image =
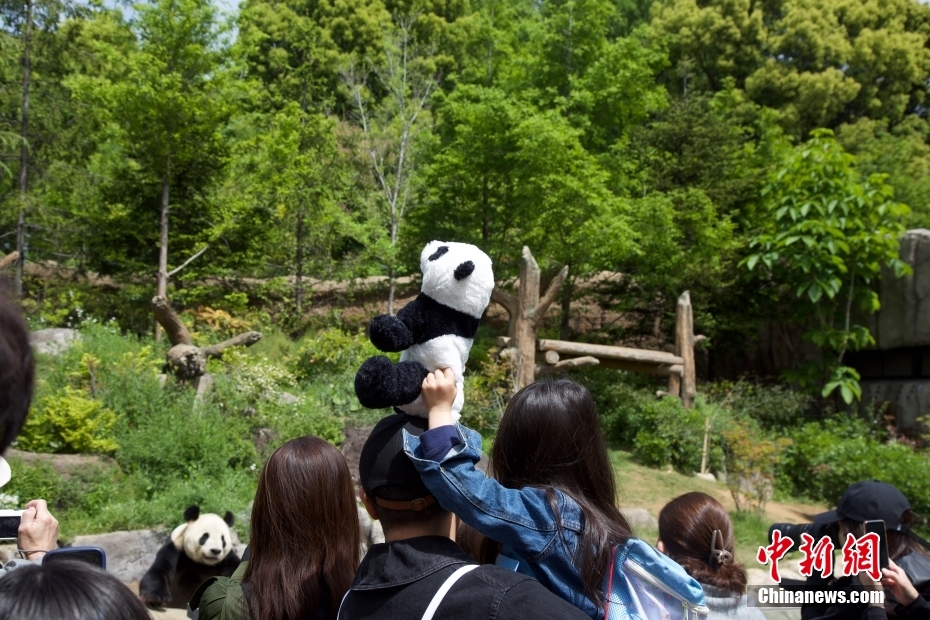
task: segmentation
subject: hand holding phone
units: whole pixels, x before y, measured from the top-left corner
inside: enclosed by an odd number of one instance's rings
[[[59,531],[59,523],[49,511],[45,499],[31,500],[22,512],[21,522],[19,526],[17,539],[19,548],[28,551],[48,551],[56,548]],[[41,558],[39,554],[28,554],[27,559],[33,560]]]

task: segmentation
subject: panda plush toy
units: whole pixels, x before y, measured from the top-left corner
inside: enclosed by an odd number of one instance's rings
[[[142,578],[139,587],[139,596],[149,606],[184,608],[200,584],[208,578],[216,576],[231,576],[241,561],[233,549],[230,527],[233,523],[233,514],[227,510],[225,517],[210,513],[202,514],[196,505],[187,508],[184,513],[185,523],[174,529],[169,539],[159,551],[154,562]]]
[[[365,361],[358,371],[355,380],[355,390],[360,403],[367,408],[394,407],[408,414],[426,417],[428,413],[420,395],[421,385],[428,372],[441,368],[449,368],[455,373],[457,392],[453,408],[453,420],[458,420],[464,400],[463,373],[480,319],[489,303],[494,284],[491,258],[475,246],[463,243],[431,241],[421,253],[422,288],[417,298],[394,315],[379,315],[372,320],[369,327],[369,339],[380,351],[401,353],[400,362],[395,364],[385,356],[374,356]]]

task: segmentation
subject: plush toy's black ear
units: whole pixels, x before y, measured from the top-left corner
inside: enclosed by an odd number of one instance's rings
[[[227,511],[224,516],[224,520],[227,525],[231,527],[233,525],[234,521],[234,516],[232,512],[231,511]]]
[[[194,521],[198,519],[200,514],[200,508],[196,505],[192,505],[187,508],[184,513],[184,519],[189,522]]]

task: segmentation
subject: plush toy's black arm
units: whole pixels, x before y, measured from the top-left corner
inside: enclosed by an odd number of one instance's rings
[[[397,352],[402,351],[413,344],[413,333],[401,318],[401,313],[396,316],[390,315],[379,315],[373,318],[369,327],[369,336],[373,345],[381,351],[390,352]]]
[[[141,579],[139,587],[139,596],[145,604],[156,606],[162,606],[171,601],[170,585],[174,577],[179,553],[170,539],[159,551],[152,565]]]

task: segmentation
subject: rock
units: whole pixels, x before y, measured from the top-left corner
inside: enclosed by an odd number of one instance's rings
[[[294,395],[287,392],[281,392],[277,394],[277,402],[282,405],[291,405],[299,403],[300,398]]]
[[[28,464],[39,462],[46,463],[52,467],[56,472],[65,476],[71,475],[78,471],[84,471],[96,468],[110,468],[119,469],[116,461],[110,457],[96,455],[64,454],[33,453],[10,448],[2,455],[6,459],[19,459]]]
[[[624,508],[620,511],[634,530],[644,528],[654,530],[658,530],[658,521],[645,508]]]
[[[711,473],[695,473],[694,476],[699,479],[712,482],[716,482],[717,478]]]
[[[36,353],[48,355],[58,355],[69,349],[74,343],[82,339],[81,333],[73,329],[59,328],[49,328],[35,331],[30,334],[30,339]]]
[[[875,403],[887,402],[891,403],[897,426],[901,428],[908,428],[917,424],[918,418],[925,416],[930,412],[930,380],[926,379],[902,380],[870,380],[861,380],[862,398],[859,407],[860,412],[867,413]]]
[[[237,529],[240,529],[244,532],[248,532],[250,528],[251,517],[254,503],[254,500],[251,500],[243,511],[235,515],[235,524]]]
[[[881,306],[873,332],[876,336],[878,349],[889,349],[930,345],[930,229],[915,229],[907,231],[901,240],[899,257],[911,266],[914,274],[896,279],[889,269],[883,269],[880,285],[880,298]]]
[[[106,552],[107,571],[115,576],[123,582],[131,582],[140,580],[153,562],[158,551],[167,540],[167,534],[149,530],[137,530],[135,531],[120,531],[111,533],[96,535],[77,536],[71,546],[93,546],[102,548]]]

